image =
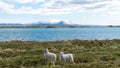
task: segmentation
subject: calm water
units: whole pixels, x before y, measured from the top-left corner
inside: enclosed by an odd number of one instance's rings
[[[48,28],[50,29],[42,28],[4,28],[2,29],[1,27],[0,32],[0,41],[10,41],[15,40],[30,41],[45,41],[60,40],[71,40],[75,39],[86,40],[92,40],[96,39],[100,40],[109,39],[120,39],[120,28]]]

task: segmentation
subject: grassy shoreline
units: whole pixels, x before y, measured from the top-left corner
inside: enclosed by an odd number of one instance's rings
[[[61,68],[60,61],[59,63],[59,59],[57,56],[57,61],[55,66],[45,64],[45,60],[43,55],[43,51],[46,47],[47,48],[52,52],[56,53],[58,57],[60,51],[62,51],[66,53],[73,53],[74,55],[75,60],[75,64],[67,64],[62,66],[62,68],[119,68],[120,66],[120,40],[115,40],[115,39],[113,40],[77,40],[59,41],[54,41],[42,42],[24,41],[18,41],[4,42],[0,42],[0,68],[6,68],[4,67],[11,68]]]

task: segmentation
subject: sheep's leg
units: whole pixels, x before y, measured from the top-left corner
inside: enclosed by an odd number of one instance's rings
[[[65,62],[67,62],[66,58],[64,61],[64,64],[68,64]]]
[[[55,61],[51,61],[52,64],[55,65]]]
[[[51,61],[52,65],[54,65],[54,63],[55,62]]]
[[[75,64],[73,57],[72,59],[72,63]]]
[[[56,63],[52,62],[53,65],[56,65],[54,64]]]
[[[48,59],[46,59],[46,66],[48,63]]]
[[[69,62],[74,64],[74,59],[73,58],[68,60],[70,60],[71,61]]]

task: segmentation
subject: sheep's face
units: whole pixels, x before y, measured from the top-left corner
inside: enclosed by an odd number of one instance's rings
[[[64,54],[64,52],[60,52],[60,54]]]
[[[44,50],[45,53],[50,51],[47,49]]]

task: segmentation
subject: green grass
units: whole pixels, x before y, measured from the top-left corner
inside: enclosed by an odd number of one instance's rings
[[[119,68],[120,66],[120,40],[71,40],[73,41],[67,40],[69,41],[57,41],[41,42],[23,41],[18,41],[4,42],[0,42],[0,68]],[[73,53],[75,59],[75,64],[68,63],[64,65],[61,65],[59,61],[59,56],[57,59],[56,65],[53,65],[49,64],[47,66],[45,60],[44,55],[44,49],[47,48],[51,51],[49,52],[53,52],[57,54],[58,57],[60,50],[66,53]]]

